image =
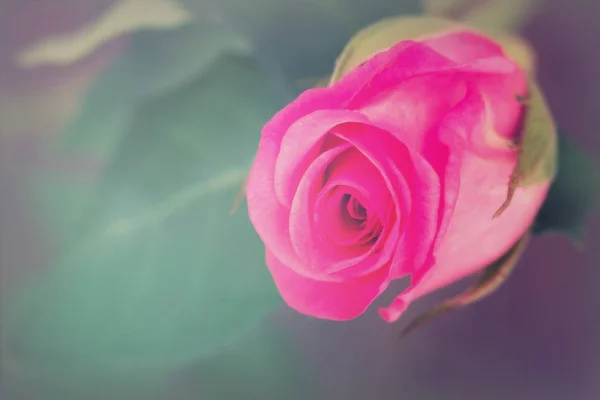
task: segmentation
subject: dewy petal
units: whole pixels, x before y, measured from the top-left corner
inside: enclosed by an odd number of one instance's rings
[[[377,296],[387,287],[388,282],[389,268],[381,268],[368,275],[352,279],[347,279],[342,282],[324,282],[305,277],[296,273],[267,250],[266,255],[266,261],[278,289],[285,302],[292,308],[301,313],[319,318],[341,321],[353,319],[363,313]]]

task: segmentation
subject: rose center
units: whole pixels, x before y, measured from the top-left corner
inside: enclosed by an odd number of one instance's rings
[[[342,199],[341,205],[342,213],[344,220],[354,225],[359,225],[363,223],[367,220],[368,215],[366,209],[357,198],[349,194],[345,194]]]
[[[366,244],[372,244],[376,242],[382,229],[381,223],[378,218],[369,217],[367,208],[362,204],[358,198],[350,194],[347,193],[343,195],[340,205],[341,218],[345,226],[355,231],[359,232],[359,235],[357,243]]]
[[[362,192],[354,188],[343,185],[323,189],[316,200],[315,209],[315,222],[318,226],[323,239],[334,243],[339,246],[373,245],[378,239],[383,229],[382,224],[377,211]]]

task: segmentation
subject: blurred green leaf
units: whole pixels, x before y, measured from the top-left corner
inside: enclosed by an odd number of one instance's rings
[[[244,180],[255,152],[262,125],[289,99],[251,57],[241,54],[245,48],[212,32],[207,24],[161,34],[143,33],[128,52],[97,83],[65,139],[74,149],[102,156],[108,165],[87,196],[84,190],[55,187],[67,197],[77,192],[81,197],[69,241],[45,275],[29,285],[20,296],[12,299],[12,310],[3,326],[7,339],[3,350],[17,365],[43,365],[54,371],[77,370],[82,374],[100,369],[123,372],[142,369],[159,370],[176,366],[213,353],[257,323],[259,319],[281,302],[264,262],[264,248],[244,212],[228,215],[237,190]],[[49,211],[59,211],[60,198],[55,191]]]
[[[80,30],[57,36],[43,38],[22,50],[17,56],[17,63],[21,66],[27,68],[36,67],[44,65],[65,65],[81,60],[96,50],[103,44],[126,33],[142,29],[171,29],[190,23],[193,18],[188,11],[181,7],[177,0],[119,0],[97,19],[84,26]]]
[[[74,235],[89,202],[89,198],[93,193],[95,181],[93,177],[86,178],[58,175],[52,172],[47,172],[34,177],[30,183],[35,205],[41,212],[40,219],[50,235],[56,247],[61,248],[69,245],[69,241]]]
[[[232,28],[248,36],[264,57],[280,64],[287,78],[296,79],[329,75],[337,56],[352,35],[365,26],[390,15],[411,14],[420,12],[420,0],[251,0],[180,0],[183,5],[195,15],[204,16],[208,14],[226,23]]]
[[[432,14],[464,21],[474,26],[480,27],[495,31],[517,31],[525,25],[541,4],[542,0],[421,0],[424,11]]]
[[[550,189],[547,197],[535,221],[534,228],[534,233],[539,234],[558,232],[567,234],[576,242],[581,244],[583,240],[585,224],[590,213],[596,209],[600,201],[600,168],[590,155],[585,152],[580,148],[564,134],[559,134],[558,150],[558,174]]]
[[[271,321],[249,335],[245,340],[216,356],[203,360],[189,368],[172,386],[180,393],[186,393],[181,397],[188,399],[258,399],[314,400],[326,398],[323,393],[316,378],[306,367],[305,356],[297,345],[290,340],[290,335]]]
[[[99,157],[104,160],[110,159],[120,140],[132,123],[132,107],[147,97],[154,96],[190,81],[206,70],[225,54],[251,55],[251,49],[246,40],[207,21],[200,22],[179,29],[167,31],[143,31],[132,34],[130,46],[97,81],[88,94],[78,115],[67,128],[59,144],[62,151],[73,151]]]
[[[129,47],[97,80],[87,94],[77,115],[68,125],[56,144],[56,150],[62,154],[88,157],[95,163],[109,163],[135,119],[135,106],[147,99],[186,84],[199,77],[224,55],[249,55],[253,52],[245,39],[209,21],[200,21],[196,24],[169,31],[143,31],[132,34]],[[84,179],[50,173],[36,178],[34,190],[42,201],[42,207],[50,218],[51,228],[59,244],[70,239],[74,226],[81,218],[92,195],[93,179]]]

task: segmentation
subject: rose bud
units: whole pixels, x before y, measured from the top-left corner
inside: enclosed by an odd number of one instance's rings
[[[472,28],[433,18],[397,18],[384,20],[358,33],[342,53],[327,87],[308,89],[265,124],[246,186],[249,216],[266,249],[266,263],[285,302],[296,311],[315,317],[334,320],[350,320],[362,314],[393,280],[410,277],[410,287],[398,295],[391,305],[379,312],[388,323],[396,320],[413,300],[483,269],[505,255],[528,232],[553,179],[556,154],[555,131],[550,114],[532,78],[532,57],[526,46],[514,38],[487,35]]]

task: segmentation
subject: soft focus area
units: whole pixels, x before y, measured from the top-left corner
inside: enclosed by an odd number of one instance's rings
[[[286,308],[266,268],[264,247],[251,226],[245,204],[237,204],[265,122],[300,93],[326,79],[345,44],[357,30],[384,17],[425,12],[522,34],[535,49],[538,80],[562,133],[599,161],[600,157],[600,2],[577,0],[1,0],[0,7],[0,398],[8,400],[260,399],[337,400],[393,399],[414,400],[595,400],[600,398],[600,217],[596,211],[584,231],[585,246],[579,246],[554,234],[534,238],[512,276],[490,298],[446,315],[402,339],[399,332],[414,317],[465,288],[466,281],[442,289],[416,302],[398,323],[387,324],[377,315],[377,308],[388,305],[407,283],[398,281],[359,318],[345,322],[318,320]]]

